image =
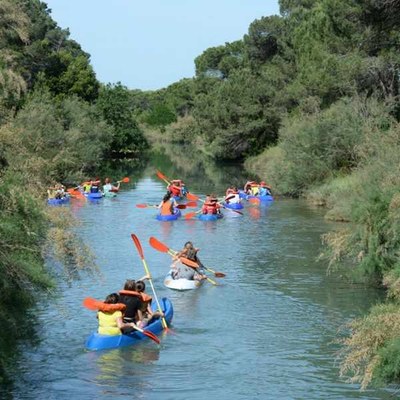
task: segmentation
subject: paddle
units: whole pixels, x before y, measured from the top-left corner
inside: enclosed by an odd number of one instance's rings
[[[90,310],[94,311],[98,311],[99,309],[99,304],[100,304],[104,303],[102,302],[90,297],[88,297],[84,299],[83,303],[84,307],[88,308]],[[136,330],[140,332],[154,341],[158,344],[160,344],[160,342],[159,338],[149,331],[141,329],[137,325],[132,323],[134,326],[132,327]]]
[[[193,193],[188,192],[186,195],[187,199],[193,201],[197,201],[201,199],[197,196],[192,194]]]
[[[192,203],[188,203],[186,204],[179,204],[174,208],[182,209],[186,209],[188,207],[194,207],[198,205],[192,205]],[[158,208],[158,206],[157,205],[141,204],[137,204],[136,207],[139,208]],[[194,204],[196,203],[194,202],[193,202]]]
[[[175,255],[179,253],[178,252],[174,250],[169,248],[163,243],[158,240],[154,237],[150,237],[149,242],[152,247],[157,250],[161,252],[168,253],[171,255]],[[215,271],[210,268],[203,266],[204,268],[205,269],[213,273],[215,277],[217,277],[221,278],[226,276],[224,273]],[[195,263],[197,266],[198,267],[197,263]]]
[[[169,185],[171,184],[165,175],[164,175],[159,171],[157,169],[156,173],[159,178]]]
[[[188,220],[192,218],[202,211],[201,209],[195,212],[192,212],[185,214],[184,218]]]
[[[158,310],[163,316],[163,312],[162,310],[152,281],[150,272],[146,262],[144,258],[143,250],[140,242],[138,238],[135,234],[131,234],[131,237],[138,251],[138,253],[142,261],[145,271],[146,275],[148,275],[148,279],[155,299],[157,304]],[[161,317],[162,321],[162,324],[164,329],[168,330],[168,326],[164,316]]]
[[[67,194],[68,192],[71,196],[72,197],[79,199],[85,199],[86,201],[86,196],[83,195],[80,191],[75,188],[69,188],[71,189],[67,189]]]

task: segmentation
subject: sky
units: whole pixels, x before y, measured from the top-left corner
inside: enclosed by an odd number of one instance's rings
[[[194,59],[208,48],[242,39],[247,32],[251,22],[262,17],[279,13],[278,0],[99,0],[44,0],[52,11],[51,15],[61,28],[69,28],[72,39],[76,40],[91,57],[91,61],[98,79],[104,83],[115,83],[119,81],[130,89],[153,90],[165,87],[184,78],[193,77],[195,72]]]

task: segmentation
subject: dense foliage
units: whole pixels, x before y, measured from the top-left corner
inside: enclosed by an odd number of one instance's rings
[[[82,50],[79,44],[69,38],[68,30],[61,29],[50,16],[46,5],[38,0],[0,0],[0,211],[2,216],[0,224],[0,325],[8,328],[0,334],[0,382],[5,380],[14,355],[14,341],[24,335],[23,323],[27,307],[33,305],[40,295],[47,292],[55,285],[56,277],[71,279],[84,270],[89,271],[93,266],[88,249],[72,235],[71,224],[77,224],[67,210],[51,210],[45,207],[46,188],[57,182],[78,183],[95,172],[105,158],[126,150],[136,153],[146,148],[146,142],[133,116],[132,104],[126,102],[130,92],[122,86],[102,86],[97,80],[89,59],[89,55]]]

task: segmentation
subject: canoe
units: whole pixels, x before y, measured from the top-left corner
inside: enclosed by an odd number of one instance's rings
[[[96,192],[92,193],[92,192],[87,193],[85,192],[84,194],[88,199],[95,200],[101,199],[103,197],[103,193],[99,191],[100,192]]]
[[[156,217],[157,220],[162,221],[171,221],[176,220],[181,216],[181,212],[180,209],[176,209],[175,207],[174,212],[174,214],[172,215],[164,215],[158,214]]]
[[[54,205],[52,206],[65,204],[69,203],[70,199],[69,195],[60,199],[52,198],[53,199],[48,199],[47,202],[48,205]]]
[[[182,279],[173,279],[172,276],[172,270],[170,270],[168,274],[166,276],[164,280],[164,285],[168,288],[174,290],[178,290],[180,291],[197,289],[202,286],[203,281],[194,280]]]
[[[86,341],[85,346],[87,350],[102,350],[133,345],[148,337],[137,331],[134,331],[128,334],[118,335],[102,335],[95,332],[90,335]],[[171,301],[166,298],[161,298],[160,304],[165,316],[168,326],[171,321],[173,316],[173,307]],[[158,335],[163,329],[161,318],[157,318],[147,326],[144,329]],[[155,301],[153,301],[152,308],[156,311],[157,306]]]
[[[243,209],[244,207],[242,203],[226,203],[223,205],[227,208],[237,210]]]
[[[203,221],[215,221],[219,219],[223,218],[223,214],[219,213],[221,214],[199,214],[198,219],[202,220]]]
[[[274,201],[274,200],[273,196],[269,195],[261,196],[255,196],[249,195],[245,198],[248,200],[253,199],[257,199],[262,202],[265,202]]]

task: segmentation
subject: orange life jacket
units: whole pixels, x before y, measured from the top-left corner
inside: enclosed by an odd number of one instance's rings
[[[181,188],[172,184],[168,188],[171,192],[173,196],[180,196],[181,194]]]
[[[112,304],[108,304],[103,302],[99,302],[94,305],[98,308],[98,311],[107,312],[123,311],[126,309],[126,305],[121,303]]]
[[[163,205],[162,203],[160,214],[165,216],[168,215],[172,215],[171,210],[172,204],[170,200],[163,202]]]
[[[217,203],[213,202],[205,202],[202,208],[203,212],[209,214],[216,214],[217,212]]]

